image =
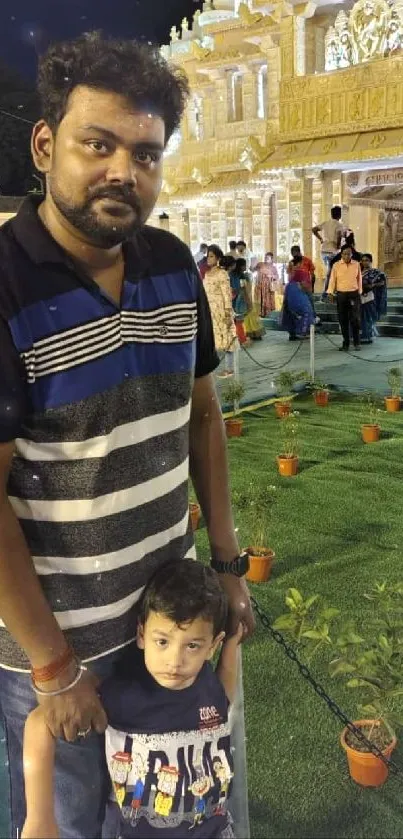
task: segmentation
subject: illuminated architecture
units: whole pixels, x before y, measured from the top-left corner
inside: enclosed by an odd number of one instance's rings
[[[342,203],[345,222],[355,230],[358,248],[373,251],[375,262],[385,266],[396,284],[403,273],[403,85],[403,0],[362,0],[333,4],[325,0],[302,3],[226,0],[208,0],[190,23],[184,19],[179,33],[173,26],[170,44],[162,47],[162,54],[184,68],[191,82],[192,96],[180,134],[172,139],[166,161],[163,191],[153,223],[159,223],[158,214],[164,212],[170,217],[160,221],[196,249],[200,241],[217,242],[226,250],[229,238],[244,239],[257,255],[273,249],[279,262],[287,260],[291,244],[298,243],[319,262],[319,244],[311,235],[312,226],[329,217],[331,205]]]

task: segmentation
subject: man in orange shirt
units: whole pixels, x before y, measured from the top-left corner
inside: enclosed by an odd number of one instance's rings
[[[355,350],[360,350],[360,314],[362,287],[362,278],[360,264],[352,259],[352,250],[350,246],[344,244],[341,250],[341,260],[333,265],[328,290],[329,297],[333,300],[333,295],[337,291],[337,304],[339,321],[343,338],[343,344],[339,351],[348,351],[350,342],[350,326],[352,333]]]

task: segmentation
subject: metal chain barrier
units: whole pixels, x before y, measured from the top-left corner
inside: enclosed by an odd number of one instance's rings
[[[299,351],[304,342],[305,341],[300,341],[297,347],[293,353],[290,358],[280,365],[275,366],[263,364],[255,359],[252,355],[247,348],[242,345],[241,344],[241,348],[246,354],[258,367],[271,371],[276,371],[281,369],[288,365],[292,361]]]
[[[347,351],[344,356],[349,356],[359,360],[363,362],[369,363],[390,364],[401,362],[403,361],[403,358],[393,359],[384,359],[384,360],[364,358],[359,355],[357,355],[353,352]],[[327,334],[321,333],[320,336],[324,338],[333,346],[338,349],[339,345],[334,342]]]
[[[327,705],[329,709],[358,740],[365,745],[367,750],[383,762],[394,776],[403,774],[401,768],[393,761],[386,757],[380,749],[375,744],[370,742],[360,729],[356,727],[335,701],[327,693],[321,684],[317,682],[306,665],[301,662],[293,647],[287,643],[283,636],[279,631],[274,629],[269,618],[262,609],[254,597],[251,597],[251,601],[258,616],[262,624],[269,633],[275,642],[280,645],[288,658],[297,666],[300,673],[303,677],[311,686],[315,692]]]

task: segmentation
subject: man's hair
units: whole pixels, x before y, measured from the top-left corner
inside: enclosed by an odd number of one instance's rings
[[[189,559],[171,560],[163,565],[153,576],[143,592],[139,606],[139,619],[143,627],[151,611],[160,614],[171,620],[180,627],[200,617],[213,624],[213,632],[214,638],[225,629],[228,610],[227,599],[215,571],[200,562]]]
[[[274,255],[273,252],[269,251],[267,252],[266,252],[265,256],[268,257],[266,256],[271,256],[273,259]]]
[[[292,254],[295,250],[297,253],[301,253],[301,249],[299,245],[293,245],[291,248],[291,252]]]
[[[237,246],[237,242],[234,240],[230,240],[229,242],[229,246],[230,250],[235,250]]]
[[[352,250],[352,248],[351,244],[350,244],[346,242],[346,243],[343,244],[341,248],[341,253],[348,249],[348,250]]]
[[[361,255],[361,259],[367,258],[372,264],[373,261],[373,257],[371,253],[364,253]]]
[[[242,273],[246,270],[247,264],[245,259],[243,258],[238,258],[236,261],[236,272],[238,273]]]
[[[245,247],[246,249],[246,245],[245,241],[241,240],[240,240],[236,243],[236,247],[238,248],[241,247]]]
[[[189,85],[186,76],[180,69],[171,67],[161,55],[157,47],[143,44],[136,41],[104,37],[98,30],[80,36],[76,39],[52,44],[39,61],[37,86],[42,108],[42,116],[54,132],[65,115],[69,96],[78,85],[115,93],[122,96],[136,108],[154,112],[162,118],[165,124],[166,143],[179,125],[189,94]]]
[[[209,252],[212,252],[216,258],[217,258],[220,262],[224,255],[223,252],[220,247],[214,244],[208,246],[208,249],[207,256]]]
[[[341,207],[336,205],[337,206],[332,207],[331,210],[331,217],[335,220],[340,220],[342,215],[342,209]]]

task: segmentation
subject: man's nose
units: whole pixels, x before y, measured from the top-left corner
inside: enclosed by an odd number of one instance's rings
[[[116,151],[112,158],[109,162],[109,166],[107,174],[107,179],[108,183],[123,184],[134,186],[137,181],[135,164],[131,152],[121,149]]]

